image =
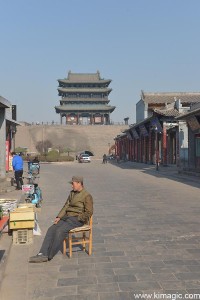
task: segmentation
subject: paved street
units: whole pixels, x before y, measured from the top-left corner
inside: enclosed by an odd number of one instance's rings
[[[168,167],[156,172],[155,167],[132,163],[110,164],[103,165],[99,160],[86,164],[71,163],[59,164],[42,164],[41,169],[40,186],[43,192],[44,199],[41,211],[38,215],[42,236],[34,236],[34,243],[30,245],[11,245],[4,268],[0,294],[0,300],[25,300],[29,299],[54,300],[117,300],[136,299],[136,293],[152,294],[152,300],[161,293],[182,295],[200,293],[200,200],[199,196],[200,178],[178,175],[175,169]],[[74,174],[84,176],[86,189],[91,192],[94,198],[93,252],[92,257],[76,248],[71,259],[59,253],[51,262],[36,264],[28,263],[29,256],[35,255],[38,251],[46,231],[63,205],[71,187],[68,182]],[[4,235],[0,242],[0,246],[11,244],[11,237]],[[20,197],[20,191],[16,193]]]

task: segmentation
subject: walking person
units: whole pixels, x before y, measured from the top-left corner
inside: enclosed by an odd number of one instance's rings
[[[34,263],[46,262],[54,257],[61,248],[64,239],[68,234],[69,231],[74,228],[83,226],[89,219],[93,213],[93,199],[90,193],[87,192],[83,185],[83,177],[79,176],[73,176],[71,181],[72,189],[69,195],[65,204],[56,217],[53,225],[49,227],[41,247],[39,253],[35,256],[30,257],[29,262]]]
[[[103,164],[106,164],[107,162],[107,157],[105,153],[103,156]]]
[[[21,155],[16,154],[16,152],[12,152],[11,154],[13,158],[12,161],[12,165],[14,172],[14,174],[16,182],[16,190],[20,190],[22,189],[23,181],[23,177],[22,179],[23,173],[23,160]]]

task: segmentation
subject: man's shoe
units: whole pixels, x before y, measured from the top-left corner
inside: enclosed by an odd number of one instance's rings
[[[33,256],[29,258],[29,262],[32,263],[38,263],[47,262],[48,261],[48,257],[43,255],[44,254],[38,254],[35,256]]]

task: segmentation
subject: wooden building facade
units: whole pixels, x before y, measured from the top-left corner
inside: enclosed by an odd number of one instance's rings
[[[200,93],[156,93],[146,94],[142,92],[142,96],[139,105],[139,113],[138,122],[132,125],[121,134],[115,137],[116,155],[122,160],[127,160],[150,164],[156,164],[161,163],[164,165],[175,164],[181,167],[188,164],[188,128],[186,122],[180,117],[189,111],[192,105],[200,102]],[[200,130],[198,133],[200,138]]]
[[[15,136],[17,128],[17,125],[21,125],[16,121],[16,105],[12,105],[9,101],[1,96],[0,97],[0,178],[4,178],[6,174],[9,170],[9,167],[10,151],[13,151],[15,147],[14,142],[15,144]]]
[[[177,118],[179,122],[184,121],[187,123],[188,131],[188,146],[187,150],[186,155],[188,158],[187,163],[186,161],[183,165],[183,169],[187,171],[195,171],[199,173],[200,173],[200,103],[196,103],[198,104],[192,106],[191,110],[183,115]]]

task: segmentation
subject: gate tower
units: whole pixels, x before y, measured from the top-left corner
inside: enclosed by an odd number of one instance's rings
[[[92,125],[99,124],[110,125],[110,115],[116,107],[108,105],[109,101],[108,96],[112,90],[109,86],[112,80],[108,79],[102,79],[98,70],[96,73],[72,73],[70,70],[68,73],[68,77],[64,79],[58,79],[59,86],[58,87],[58,95],[61,96],[60,105],[55,107],[56,113],[60,113],[60,123],[63,124],[63,116],[65,119],[65,124],[70,125]]]

